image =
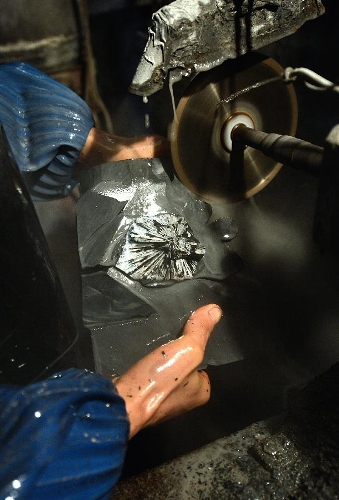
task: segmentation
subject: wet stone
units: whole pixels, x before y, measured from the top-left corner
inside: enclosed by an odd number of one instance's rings
[[[194,236],[186,220],[182,217],[167,213],[161,213],[151,217],[139,217],[132,224],[128,230],[115,266],[134,279],[146,281],[191,279],[195,274],[199,260],[205,253],[205,249]]]

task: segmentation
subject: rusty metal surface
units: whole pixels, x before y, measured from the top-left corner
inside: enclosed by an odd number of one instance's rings
[[[76,10],[73,0],[61,0],[57,2],[36,0],[6,0],[3,4],[0,26],[0,62],[3,63],[11,61],[24,60],[44,70],[53,70],[73,67],[81,64],[81,42],[79,38],[79,30]]]
[[[324,13],[324,8],[320,0],[296,0],[292,1],[280,0],[265,1],[261,0],[249,0],[242,2],[235,2],[227,0],[209,0],[189,2],[185,0],[177,0],[160,9],[153,16],[146,46],[130,87],[131,92],[141,95],[150,95],[162,88],[169,71],[180,67],[178,78],[197,72],[206,71],[229,59],[233,59],[250,51],[256,50],[291,34],[298,30],[307,20],[313,19]]]
[[[98,88],[96,63],[92,50],[90,26],[86,0],[60,0],[56,2],[52,0],[4,0],[0,21],[0,64],[19,61],[24,61],[42,70],[83,97],[91,109],[97,126],[113,133],[113,126],[111,118],[102,99]]]

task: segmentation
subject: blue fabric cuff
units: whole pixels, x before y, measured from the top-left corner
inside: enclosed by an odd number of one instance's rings
[[[90,130],[94,125],[94,120],[90,109],[83,99],[68,88],[27,63],[20,62],[0,65],[0,120],[10,146],[11,152],[21,172],[25,173],[24,178],[33,199],[50,199],[62,197],[68,195],[74,187],[75,182],[72,178],[73,168],[84,146]]]
[[[6,498],[43,500],[50,499],[88,500],[109,498],[113,488],[120,476],[126,452],[129,430],[129,423],[126,413],[124,400],[118,395],[113,384],[99,375],[85,370],[69,369],[40,382],[21,388],[13,386],[0,386],[0,402],[1,406],[0,421],[0,498]]]

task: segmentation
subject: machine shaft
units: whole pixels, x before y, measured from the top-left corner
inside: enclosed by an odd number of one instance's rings
[[[260,151],[264,154],[280,163],[287,165],[313,173],[318,173],[322,165],[324,148],[300,139],[286,135],[281,135],[273,133],[267,133],[253,129],[241,124],[233,128],[231,135],[234,145],[250,146]]]

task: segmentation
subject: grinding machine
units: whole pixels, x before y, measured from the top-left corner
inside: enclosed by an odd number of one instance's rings
[[[215,204],[235,202],[251,197],[267,185],[279,171],[283,164],[324,176],[324,170],[327,178],[321,186],[331,184],[333,158],[338,132],[335,127],[327,139],[325,149],[295,137],[298,118],[298,105],[293,82],[303,83],[315,91],[338,92],[338,86],[307,68],[282,67],[273,59],[256,51],[272,43],[295,32],[307,21],[323,14],[325,9],[319,0],[289,2],[284,0],[262,1],[214,1],[186,2],[178,0],[162,8],[153,15],[147,43],[129,90],[146,98],[162,89],[167,79],[173,96],[175,84],[180,81],[188,81],[176,107],[170,133],[173,163],[177,175],[184,185],[202,199]],[[324,199],[330,195],[320,191],[314,231],[314,236],[324,249],[336,251],[339,247],[335,240],[335,218],[323,211]],[[335,202],[333,198],[330,202],[332,212]]]
[[[172,91],[174,107],[168,128],[177,183],[170,191],[165,160],[130,160],[95,167],[82,182],[82,196],[34,204],[73,315],[61,301],[71,333],[76,323],[80,341],[76,345],[76,363],[109,376],[120,373],[149,350],[177,336],[189,313],[204,302],[220,301],[226,314],[212,335],[205,362],[213,387],[211,402],[196,411],[142,432],[130,443],[123,480],[114,498],[172,499],[212,498],[284,498],[295,491],[285,488],[284,476],[291,470],[291,483],[316,461],[296,446],[291,433],[284,432],[280,443],[268,443],[266,456],[261,449],[276,427],[265,419],[284,411],[286,389],[304,385],[336,362],[339,355],[337,336],[339,264],[337,256],[339,248],[339,176],[335,168],[338,160],[339,126],[331,126],[323,145],[297,138],[298,112],[296,85],[309,88],[315,95],[336,95],[338,88],[331,81],[291,62],[277,62],[269,47],[302,29],[305,22],[325,17],[321,0],[176,0],[171,3],[154,0],[153,4],[169,3],[153,14],[147,42],[129,90],[149,102],[167,87]],[[121,220],[135,229],[135,219],[148,224],[156,219],[152,213],[145,215],[150,187],[159,194],[163,211],[184,215],[197,239],[206,238],[206,261],[214,259],[209,270],[169,286],[146,285],[123,272],[110,259]],[[216,219],[221,213],[233,235],[220,242],[209,219],[211,206]],[[334,429],[321,406],[315,399],[314,414],[324,419],[324,429]],[[326,436],[315,445],[314,454],[322,458],[322,444],[333,445]],[[310,420],[303,425],[299,403],[295,408],[301,427],[306,428]],[[339,377],[331,375],[325,377],[328,389]],[[250,457],[248,443],[257,446]],[[134,479],[128,476],[145,471]],[[101,237],[93,244],[92,235]],[[242,258],[246,267],[242,274]]]
[[[180,423],[165,427],[165,433],[153,429],[131,448],[131,460],[138,455],[138,448],[154,439],[161,441],[161,446],[151,448],[161,454],[165,445],[161,438],[165,435],[174,442],[188,442],[195,433],[209,434],[208,445],[122,484],[114,498],[124,498],[137,492],[145,498],[287,498],[326,498],[336,491],[335,461],[334,457],[338,400],[336,395],[337,365],[329,372],[325,371],[338,359],[336,344],[337,301],[326,288],[324,274],[331,277],[330,287],[333,292],[338,289],[338,175],[336,169],[338,158],[339,129],[334,118],[322,144],[297,138],[298,124],[297,85],[313,93],[313,104],[321,94],[336,103],[337,85],[308,68],[278,63],[270,52],[272,44],[298,31],[304,23],[324,14],[324,6],[319,0],[233,0],[210,0],[190,1],[176,0],[163,7],[153,15],[146,45],[130,87],[132,93],[151,99],[168,86],[173,102],[173,116],[168,130],[175,173],[185,187],[198,198],[211,204],[216,214],[231,214],[240,224],[240,248],[247,259],[246,265],[256,285],[245,279],[239,286],[249,292],[241,303],[242,315],[251,317],[253,341],[242,362],[225,365],[209,371],[215,392],[208,410],[197,413],[194,422],[186,419],[191,432],[181,432]],[[301,387],[322,372],[326,373],[287,405],[287,425],[280,428],[281,421],[252,424],[277,412],[277,407],[254,415],[257,402],[264,399],[268,408],[280,390],[285,394],[287,384]],[[259,333],[265,322],[255,321],[248,304],[268,318],[268,334],[262,340]],[[227,438],[216,439],[215,428],[233,419],[237,422],[225,432],[239,431]],[[248,368],[259,344],[265,353],[254,370]],[[321,360],[306,361],[311,351],[324,353],[328,348],[333,354]],[[197,445],[191,442],[178,453],[186,453]],[[235,336],[232,341],[244,347],[243,339]],[[268,396],[266,383],[270,378],[273,389]],[[281,367],[284,381],[274,377]],[[284,355],[290,354],[290,362],[285,364]],[[233,314],[226,308],[226,317]]]
[[[319,95],[335,100],[336,86],[313,71],[301,68],[290,49],[286,54],[287,61],[275,57],[272,46],[300,33],[304,27],[325,18],[323,2],[313,0],[191,1],[175,0],[153,14],[147,41],[129,88],[138,107],[132,121],[121,112],[129,133],[137,135],[135,121],[149,110],[151,126],[142,132],[169,133],[172,154],[170,159],[133,160],[118,163],[113,170],[109,164],[96,167],[81,178],[82,194],[77,204],[79,254],[82,270],[83,318],[92,338],[96,369],[105,375],[120,373],[154,347],[176,337],[190,311],[205,303],[218,302],[226,313],[210,338],[203,365],[208,367],[214,389],[211,403],[192,417],[187,426],[175,423],[151,431],[147,466],[168,447],[166,458],[175,456],[282,410],[285,387],[306,381],[328,368],[339,356],[335,333],[339,318],[333,306],[337,299],[337,288],[334,283],[338,267],[337,259],[325,258],[318,249],[336,251],[336,203],[335,181],[336,127],[321,146],[315,141],[297,139],[298,86],[313,93],[315,103]],[[158,263],[172,261],[184,262],[185,269],[197,265],[190,278],[156,273]],[[197,239],[187,241],[186,254],[170,251],[189,233]],[[154,126],[154,114],[166,114],[164,128]],[[223,241],[217,223],[226,225]],[[304,121],[305,108],[303,104],[298,123]],[[234,414],[230,416],[230,407],[235,398]],[[242,409],[236,411],[240,393]],[[196,432],[185,433],[185,428],[194,428]],[[122,127],[117,113],[116,126]],[[312,241],[312,229],[317,242]]]

